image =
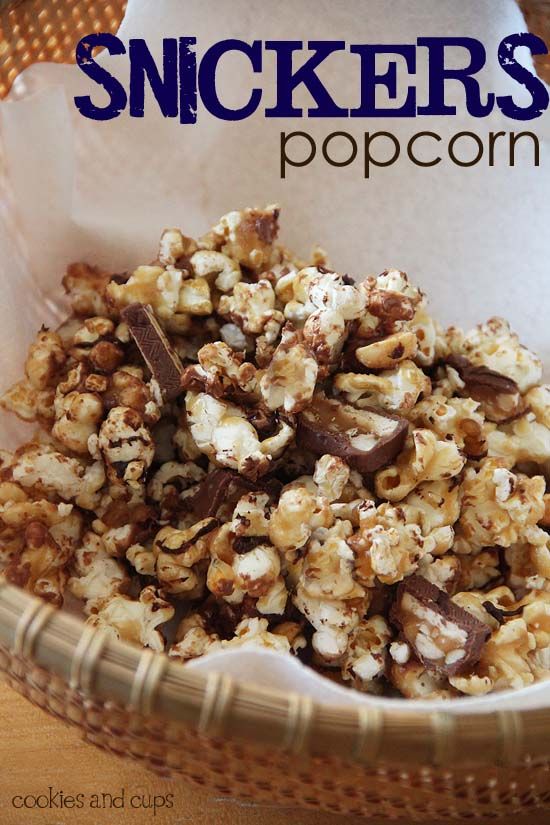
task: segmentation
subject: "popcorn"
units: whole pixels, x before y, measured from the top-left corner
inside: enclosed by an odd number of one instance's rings
[[[92,316],[108,314],[105,290],[111,279],[111,275],[97,267],[91,266],[85,263],[74,263],[69,266],[66,274],[62,280],[62,284],[69,297],[73,312],[78,316]]]
[[[422,301],[418,306],[410,325],[410,330],[416,335],[418,346],[415,356],[416,362],[422,366],[428,367],[433,364],[435,357],[435,351],[437,336],[437,329],[433,320],[428,314],[425,303]]]
[[[275,309],[275,294],[270,282],[264,278],[255,283],[247,283],[241,282],[236,284],[231,295],[222,295],[219,302],[218,309],[219,314],[230,319],[234,323],[246,334],[256,334],[266,333],[276,338],[283,322],[283,316],[281,312]]]
[[[224,649],[261,648],[302,658],[318,671],[364,692],[437,700],[525,686],[550,677],[550,387],[541,383],[541,364],[501,319],[492,319],[469,332],[443,328],[430,316],[425,295],[396,268],[358,282],[328,268],[321,249],[304,263],[277,244],[278,206],[231,211],[197,242],[175,228],[163,230],[155,262],[116,276],[84,264],[71,265],[63,282],[74,313],[56,330],[41,329],[29,349],[24,375],[0,398],[0,406],[39,427],[32,440],[10,453],[0,451],[0,565],[9,580],[61,607],[67,591],[79,601],[89,624],[116,638],[161,651],[180,663]]]
[[[247,394],[256,394],[256,387],[257,383],[255,367],[248,362],[244,362],[242,355],[233,351],[228,345],[222,342],[217,342],[204,345],[197,353],[199,364],[188,367],[182,377],[182,387],[186,389],[201,390],[216,398],[220,398],[233,396],[240,397]]]
[[[529,413],[507,424],[502,425],[488,434],[488,455],[504,459],[509,465],[514,466],[523,462],[531,462],[544,466],[550,459],[550,427],[538,421],[533,413]]]
[[[205,278],[185,279],[180,287],[178,303],[178,312],[188,313],[192,315],[209,315],[213,310],[210,293],[210,288],[208,282]]]
[[[43,390],[55,383],[58,376],[66,361],[66,356],[60,336],[43,328],[38,334],[35,342],[31,345],[25,365],[25,373],[31,385],[37,390]]]
[[[272,543],[280,549],[286,552],[300,549],[308,541],[315,529],[322,527],[328,528],[335,522],[327,500],[323,497],[314,495],[304,487],[288,488],[282,492],[278,505],[272,513],[269,526],[269,536]]]
[[[550,384],[532,387],[525,395],[525,402],[534,415],[537,422],[550,429]]]
[[[267,537],[269,532],[271,513],[269,505],[270,498],[267,493],[255,492],[250,492],[240,498],[234,510],[231,525],[231,529],[237,537]]]
[[[512,379],[517,385],[521,393],[525,393],[540,382],[542,375],[542,365],[540,360],[519,343],[518,335],[512,332],[508,323],[500,318],[492,318],[485,324],[481,324],[464,338],[461,349],[473,364],[485,366]]]
[[[110,410],[107,417],[100,427],[98,436],[92,436],[89,443],[91,455],[102,456],[105,462],[108,475],[113,483],[127,483],[131,486],[137,484],[142,480],[154,457],[154,447],[151,435],[148,429],[144,426],[142,418],[138,412],[128,407],[119,406]]]
[[[374,616],[369,619],[364,620],[351,632],[346,654],[342,668],[342,675],[345,680],[353,680],[354,686],[361,690],[372,693],[380,693],[379,681],[386,671],[388,646],[393,634],[383,616]]]
[[[126,367],[111,374],[104,390],[97,390],[103,392],[102,399],[107,411],[115,407],[130,407],[141,415],[148,424],[158,420],[159,414],[158,407],[152,398],[152,394],[150,389],[140,376]]]
[[[440,439],[452,439],[465,454],[473,459],[484,457],[488,450],[488,439],[483,415],[478,411],[479,403],[471,399],[455,398],[447,398],[442,395],[434,394],[421,401],[412,408],[409,416],[411,421],[418,427],[428,428],[438,435]]]
[[[294,429],[281,419],[277,433],[261,441],[255,428],[246,420],[244,412],[236,406],[219,401],[207,394],[187,392],[186,404],[191,434],[199,450],[222,466],[235,469],[248,478],[255,479],[265,474],[273,460],[279,456],[294,437]]]
[[[168,651],[168,656],[183,662],[203,655],[210,650],[215,649],[219,646],[219,637],[214,633],[209,633],[206,628],[204,618],[199,614],[190,614],[181,621],[176,632],[176,640],[170,647]]]
[[[63,341],[60,335],[45,328],[41,329],[29,350],[25,365],[25,379],[16,383],[5,393],[0,401],[1,406],[17,415],[23,420],[32,422],[41,419],[50,419],[54,417],[53,402],[55,393],[54,388],[66,363],[67,355],[64,349]]]
[[[43,419],[47,421],[54,418],[54,389],[46,389],[38,392],[27,379],[16,383],[6,391],[0,400],[0,406],[6,410],[12,412],[24,421],[33,422]]]
[[[291,328],[287,327],[283,330],[281,342],[274,353],[270,365],[262,377],[260,383],[261,394],[266,405],[270,410],[276,410],[281,408],[287,413],[298,413],[309,404],[314,393],[318,371],[317,363],[308,350],[300,341],[298,334]]]
[[[85,320],[83,327],[77,330],[73,337],[73,345],[69,351],[70,356],[78,361],[89,362],[92,368],[103,375],[114,371],[124,362],[124,352],[119,342],[112,340],[115,332],[115,325],[110,319],[102,317],[94,317]]]
[[[159,244],[159,262],[167,267],[175,266],[180,258],[189,258],[197,251],[197,244],[191,239],[184,236],[180,230],[176,228],[164,230],[161,236]]]
[[[98,502],[97,494],[105,481],[105,474],[101,462],[95,462],[86,466],[77,460],[45,446],[32,442],[25,449],[17,452],[11,471],[12,478],[24,488],[32,488],[46,493],[55,494],[66,501],[74,500],[76,504],[86,509],[94,509]]]
[[[456,589],[460,591],[478,590],[486,587],[501,576],[501,558],[498,549],[486,549],[474,555],[464,555],[459,557],[455,557],[459,562],[459,575]]]
[[[338,600],[363,598],[365,592],[354,576],[355,557],[353,549],[347,541],[351,533],[351,524],[344,522],[339,522],[330,528],[317,529],[308,546],[308,550],[303,560],[300,577],[300,585],[304,593],[312,597]]]
[[[407,275],[394,270],[381,275],[377,278],[369,277],[358,287],[366,293],[367,303],[367,312],[360,320],[357,333],[359,339],[367,339],[392,334],[402,329],[415,316],[415,307],[421,296],[409,285],[410,294],[406,295],[400,290],[407,282]]]
[[[205,476],[204,470],[192,461],[181,463],[174,461],[167,461],[160,466],[147,485],[147,495],[161,506],[161,515],[166,518],[173,512],[178,512],[186,500],[193,492],[195,487]]]
[[[380,340],[355,349],[355,356],[361,364],[369,369],[384,369],[393,368],[398,362],[412,358],[417,354],[418,342],[416,335],[412,332],[404,331],[386,337]]]
[[[281,567],[279,554],[274,548],[266,544],[260,544],[245,554],[236,555],[233,564],[233,568],[236,575],[237,586],[250,595],[256,597],[261,597],[266,595],[278,580]],[[284,598],[286,603],[286,590],[284,590]],[[280,610],[275,612],[284,612]]]
[[[342,314],[338,309],[316,310],[307,319],[303,328],[303,337],[304,343],[317,363],[323,370],[323,375],[337,365],[341,353],[347,336],[347,324]]]
[[[347,402],[360,408],[367,406],[381,407],[391,412],[405,414],[411,410],[422,395],[429,395],[431,391],[431,383],[428,377],[410,360],[402,360],[395,369],[382,371],[377,374],[364,374],[342,373],[335,376],[334,385],[344,396]]]
[[[228,256],[216,251],[206,250],[199,250],[194,253],[190,259],[191,266],[196,277],[204,279],[209,283],[213,282],[216,288],[224,293],[232,291],[236,284],[240,282],[242,277],[241,269],[238,263]]]
[[[529,542],[520,542],[506,549],[505,554],[505,559],[509,569],[509,581],[511,586],[520,591],[525,590],[531,590],[550,591],[550,539],[544,531],[530,531]]]
[[[234,637],[228,640],[222,641],[220,645],[221,649],[228,648],[259,647],[273,650],[278,652],[287,653],[290,648],[290,643],[284,634],[268,632],[268,621],[263,618],[248,618],[241,621],[236,628]]]
[[[279,207],[272,205],[262,209],[253,209],[247,208],[240,212],[236,211],[230,212],[222,217],[217,225],[213,228],[212,235],[216,245],[220,244],[222,253],[235,260],[239,265],[247,266],[255,271],[264,271],[278,261],[278,255],[272,244],[278,235],[278,227]]]
[[[63,595],[68,576],[67,569],[70,554],[59,547],[46,527],[40,522],[31,521],[25,529],[23,547],[14,554],[5,570],[5,575],[7,580],[50,602],[56,606],[60,606],[63,602]]]
[[[366,298],[362,291],[352,284],[346,283],[342,276],[321,267],[311,266],[298,271],[293,270],[279,280],[276,286],[277,295],[285,304],[284,312],[285,318],[300,327],[313,315],[316,319],[309,326],[309,334],[313,336],[317,324],[321,324],[326,329],[327,324],[341,327],[342,323],[359,319],[365,310]],[[323,313],[330,313],[327,318],[323,318]]]
[[[119,284],[112,280],[108,285],[106,291],[107,302],[118,312],[125,307],[137,302],[142,304],[151,305],[160,323],[173,332],[183,333],[191,327],[189,313],[180,306],[180,296],[184,281],[182,271],[174,268],[164,269],[159,266],[139,266],[125,283]],[[207,282],[203,281],[206,287],[202,285],[185,293],[186,305],[193,306],[193,300],[202,296],[202,305],[200,300],[195,304],[202,310],[209,299],[206,295]]]
[[[52,428],[52,435],[70,451],[84,455],[88,454],[88,440],[92,435],[97,433],[97,426],[103,417],[103,404],[101,398],[96,393],[80,393],[75,390],[65,395],[59,392],[54,402],[55,416],[56,420]]]
[[[456,531],[455,551],[459,553],[470,553],[495,545],[508,547],[521,541],[522,537],[529,535],[529,528],[535,527],[544,514],[544,503],[542,497],[545,490],[544,478],[537,476],[530,478],[522,474],[514,474],[507,470],[504,462],[493,458],[482,460],[478,471],[472,467],[467,469],[462,489],[463,498],[461,512]]]
[[[93,533],[88,531],[83,538],[81,546],[76,550],[73,562],[74,575],[68,580],[68,586],[72,594],[83,601],[86,613],[96,613],[107,602],[116,595],[125,592],[129,585],[130,579],[123,565],[106,552],[102,539]]]
[[[457,695],[457,691],[453,690],[445,676],[429,670],[416,659],[410,659],[404,665],[393,661],[389,673],[389,681],[405,698],[434,700],[447,699]]]
[[[164,526],[155,536],[153,550],[156,557],[155,572],[164,593],[188,599],[198,598],[202,593],[205,576],[205,566],[199,563],[209,558],[209,548],[213,538],[213,533],[218,527],[217,521],[211,517],[196,523],[188,529],[182,530]]]
[[[231,323],[225,323],[220,328],[220,334],[221,338],[229,347],[235,351],[245,351],[249,349],[249,338],[245,335],[237,324]]]
[[[413,492],[409,493],[400,505],[405,513],[407,521],[419,524],[424,534],[446,535],[445,530],[455,524],[460,514],[460,487],[453,478],[421,483]]]
[[[315,469],[313,479],[319,491],[320,495],[324,496],[329,502],[337,501],[341,497],[350,478],[351,472],[349,466],[341,458],[327,454],[318,459],[315,465]]]
[[[329,666],[336,666],[340,665],[348,647],[350,634],[360,621],[360,606],[350,600],[338,599],[323,599],[309,596],[303,588],[299,585],[293,598],[293,604],[306,618],[315,630],[311,640],[312,648],[322,663]]]
[[[396,464],[377,473],[375,487],[377,495],[390,501],[399,501],[406,497],[420,482],[441,480],[457,476],[462,470],[466,461],[454,440],[440,440],[435,433],[427,429],[413,429],[409,440],[409,444],[399,456]]]
[[[273,629],[273,634],[284,636],[288,641],[290,646],[290,650],[295,654],[304,649],[307,648],[307,641],[302,632],[303,629],[300,623],[288,621],[277,625]]]
[[[385,584],[395,584],[414,572],[423,556],[435,550],[435,540],[430,536],[424,537],[419,525],[407,523],[404,510],[386,503],[377,508],[373,505],[363,508],[360,514],[360,531],[352,537],[349,543],[355,553],[357,578],[368,587],[374,587],[376,578]]]
[[[87,623],[99,629],[106,630],[112,629],[118,638],[158,651],[164,650],[165,640],[159,627],[171,619],[175,613],[172,605],[160,596],[158,591],[151,585],[143,589],[139,595],[138,599],[132,599],[122,594],[115,595],[101,607],[97,613],[89,617]]]

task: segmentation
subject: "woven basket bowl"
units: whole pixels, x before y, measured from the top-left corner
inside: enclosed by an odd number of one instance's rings
[[[137,760],[162,775],[182,776],[219,794],[266,803],[317,808],[359,816],[373,815],[410,821],[490,818],[544,808],[550,810],[550,710],[451,715],[443,710],[432,713],[411,709],[331,708],[294,693],[272,691],[215,674],[206,677],[152,652],[109,640],[74,616],[57,610],[0,579],[0,667],[13,687],[38,706],[80,728],[86,740],[115,753]],[[5,96],[19,71],[36,61],[70,62],[77,37],[89,31],[117,30],[126,4],[120,0],[96,4],[71,0],[0,0],[0,97]],[[550,41],[550,0],[525,0],[522,4],[531,30]],[[538,63],[540,74],[550,79],[550,63]]]

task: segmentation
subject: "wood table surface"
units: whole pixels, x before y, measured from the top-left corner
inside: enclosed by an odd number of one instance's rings
[[[352,818],[319,812],[261,806],[213,796],[181,780],[167,780],[159,778],[129,761],[111,755],[81,740],[78,730],[63,723],[30,704],[4,683],[0,682],[0,825],[351,825]],[[12,800],[28,795],[48,794],[48,787],[53,787],[54,799],[59,800],[59,790],[68,795],[85,794],[88,801],[92,794],[110,794],[116,799],[124,788],[124,808],[107,810],[73,809],[16,809]],[[494,825],[550,825],[550,813],[546,815],[509,818],[505,821],[489,821]],[[171,793],[173,802],[173,809],[130,808],[130,800],[145,807],[156,796],[169,801]],[[369,825],[385,825],[382,821],[368,819]],[[443,825],[426,821],[425,825]]]

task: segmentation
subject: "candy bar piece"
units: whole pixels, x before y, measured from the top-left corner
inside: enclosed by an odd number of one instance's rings
[[[297,439],[299,445],[317,455],[330,454],[344,459],[355,469],[362,473],[373,472],[390,463],[403,448],[408,430],[408,424],[406,420],[382,411],[367,407],[360,410],[320,394],[312,400],[311,406],[300,414]]]
[[[235,505],[239,497],[249,492],[262,491],[275,496],[279,495],[281,484],[275,479],[269,479],[265,482],[259,481],[255,482],[243,477],[236,472],[226,469],[219,468],[210,472],[201,482],[197,492],[191,500],[191,506],[196,515],[203,519],[215,516],[223,503],[229,501]]]
[[[131,334],[154,378],[158,384],[164,400],[169,401],[181,394],[181,376],[183,372],[183,368],[179,358],[172,348],[164,332],[158,323],[150,306],[139,303],[132,303],[125,308],[121,314],[122,319],[127,323]]]
[[[484,645],[491,633],[490,628],[453,602],[447,594],[421,576],[415,575],[406,579],[398,587],[396,600],[391,611],[391,622],[400,629],[405,640],[409,643],[424,666],[449,676],[468,671],[479,661]]]
[[[475,366],[466,357],[459,355],[452,355],[445,362],[458,373],[465,386],[465,392],[468,396],[481,403],[488,418],[495,422],[503,422],[515,417],[523,411],[523,405],[521,395],[517,383],[512,379],[485,366]]]

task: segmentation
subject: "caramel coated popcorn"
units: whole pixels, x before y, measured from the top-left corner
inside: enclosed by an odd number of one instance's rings
[[[272,206],[230,212],[197,241],[170,227],[162,233],[156,259],[131,273],[111,274],[84,263],[70,265],[63,282],[74,314],[55,331],[41,328],[29,350],[22,379],[5,392],[0,405],[38,428],[33,439],[12,452],[0,452],[0,563],[8,580],[61,608],[67,595],[80,601],[87,622],[119,638],[163,652],[181,663],[221,649],[256,647],[298,657],[315,669],[360,691],[413,698],[448,698],[526,686],[550,676],[550,386],[542,384],[542,365],[502,319],[493,318],[466,334],[456,327],[444,330],[430,317],[426,296],[398,269],[356,280],[329,268],[323,252],[302,262],[277,243],[279,209]]]

